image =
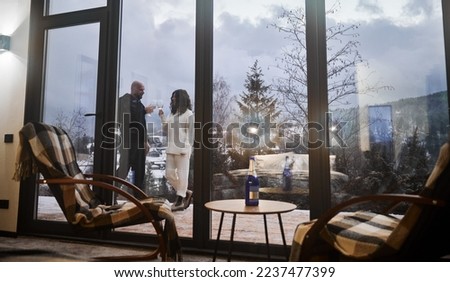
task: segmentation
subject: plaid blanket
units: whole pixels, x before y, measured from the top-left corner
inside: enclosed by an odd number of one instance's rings
[[[364,211],[356,212],[341,212],[331,219],[320,233],[319,244],[322,244],[321,248],[317,248],[317,250],[328,250],[327,246],[331,246],[347,257],[365,260],[371,259],[380,249],[384,244],[385,254],[392,253],[397,250],[398,242],[403,240],[407,234],[404,232],[398,236],[391,236],[392,232],[398,225],[400,220],[396,217]],[[295,230],[290,257],[290,261],[297,261],[301,251],[301,244],[307,232],[317,220],[315,220],[305,223],[299,224]],[[326,252],[322,253],[318,252],[313,260],[323,261],[332,260]],[[395,239],[397,243],[390,245],[389,238]]]
[[[47,179],[62,178],[85,179],[77,164],[75,152],[70,138],[62,129],[46,124],[35,122],[29,122],[19,131],[20,142],[18,148],[15,173],[13,178],[18,181],[39,172]],[[63,185],[49,184],[49,187],[70,224],[76,227],[94,229],[113,228],[141,223],[147,221],[138,207],[130,201],[119,208],[112,209],[110,205],[104,205],[96,196],[88,184],[69,184]],[[165,221],[163,235],[166,242],[168,258],[172,260],[181,260],[181,249],[174,217],[171,211],[169,202],[165,199],[148,197],[140,201],[150,212],[156,221]]]
[[[366,211],[346,212],[340,212],[331,219],[320,232],[320,237],[317,242],[311,260],[324,261],[335,259],[336,251],[348,259],[363,260],[373,260],[377,258],[395,254],[402,246],[423,212],[424,209],[422,205],[412,204],[401,219],[393,216]],[[437,180],[448,165],[450,157],[450,146],[447,142],[442,147],[436,164],[425,185],[422,195],[431,195],[439,192],[434,189]],[[289,261],[298,261],[301,255],[302,245],[308,232],[317,220],[313,220],[308,222],[299,224],[294,233]]]

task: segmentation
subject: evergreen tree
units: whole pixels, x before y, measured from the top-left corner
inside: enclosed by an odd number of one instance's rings
[[[242,138],[238,145],[228,150],[228,155],[230,158],[230,169],[244,168],[248,167],[248,157],[257,154],[266,154],[273,153],[272,148],[276,145],[271,138],[269,126],[265,123],[275,124],[277,119],[281,112],[277,107],[277,99],[270,95],[270,85],[265,85],[262,70],[258,63],[257,59],[248,71],[244,86],[247,89],[239,96],[240,100],[237,101],[240,113],[238,118],[251,134],[250,138]],[[254,131],[250,130],[253,126]],[[271,126],[272,130],[275,127]]]
[[[265,117],[269,116],[271,122],[274,122],[281,112],[280,110],[277,110],[277,99],[269,93],[270,89],[270,85],[264,85],[263,75],[261,67],[257,65],[259,64],[257,59],[248,73],[247,71],[247,77],[244,85],[247,91],[242,93],[240,96],[241,101],[237,101],[241,114],[240,119],[244,122],[249,122],[261,124],[265,121]]]
[[[398,158],[396,166],[396,173],[398,176],[398,181],[400,185],[406,192],[411,193],[415,192],[421,189],[426,181],[429,170],[428,165],[429,160],[425,144],[424,142],[419,140],[418,133],[418,127],[415,127],[412,137],[409,137],[403,145]]]

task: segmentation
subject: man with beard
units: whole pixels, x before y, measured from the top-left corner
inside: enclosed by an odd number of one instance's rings
[[[147,137],[147,131],[145,115],[153,112],[155,105],[144,106],[141,101],[145,88],[142,82],[134,81],[131,85],[131,91],[118,99],[118,120],[120,128],[120,132],[119,153],[120,151],[119,167],[117,171],[117,176],[121,178],[126,179],[131,168],[134,176],[131,180],[134,184],[144,191],[145,187],[144,179],[145,173],[145,161],[149,148]]]

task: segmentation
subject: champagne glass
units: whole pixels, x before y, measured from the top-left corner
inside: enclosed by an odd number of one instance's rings
[[[156,104],[156,108],[158,109],[158,116],[159,114],[159,113],[162,109],[163,111],[164,104],[161,100],[157,100],[155,104]]]

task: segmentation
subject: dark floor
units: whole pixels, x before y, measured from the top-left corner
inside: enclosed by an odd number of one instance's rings
[[[143,253],[142,247],[129,247],[107,244],[96,244],[94,249],[93,244],[81,242],[50,238],[23,236],[17,238],[5,237],[0,237],[0,261],[90,261],[92,257]],[[239,215],[236,224],[234,240],[250,243],[265,243],[262,216],[246,215]],[[286,244],[291,245],[294,230],[298,223],[309,220],[309,211],[295,210],[294,211],[282,214]],[[40,197],[39,203],[38,218],[47,220],[66,221],[53,197]],[[175,213],[178,232],[181,237],[192,237],[192,220],[193,204],[188,209]],[[270,244],[283,244],[277,215],[267,215],[269,231]],[[203,254],[183,251],[183,261],[192,262],[212,262],[212,254]],[[153,234],[154,230],[147,224],[121,228],[119,231],[140,232]],[[231,215],[227,214],[224,219],[221,240],[226,240],[230,238],[231,224]],[[220,213],[212,212],[212,238],[216,239],[218,229]],[[232,261],[259,261],[255,258],[245,258],[237,256],[233,251]],[[227,257],[218,256],[216,261],[227,261]]]
[[[141,247],[134,247],[106,244],[95,244],[61,239],[36,237],[30,236],[18,236],[17,238],[9,237],[0,237],[0,262],[29,262],[48,261],[53,262],[62,261],[92,261],[93,257],[102,256],[135,255],[145,254],[145,250]],[[183,251],[183,262],[208,262],[212,261],[212,256],[208,254],[201,254]],[[233,261],[245,261],[245,259],[233,257]],[[218,256],[217,261],[226,261],[226,258]]]

